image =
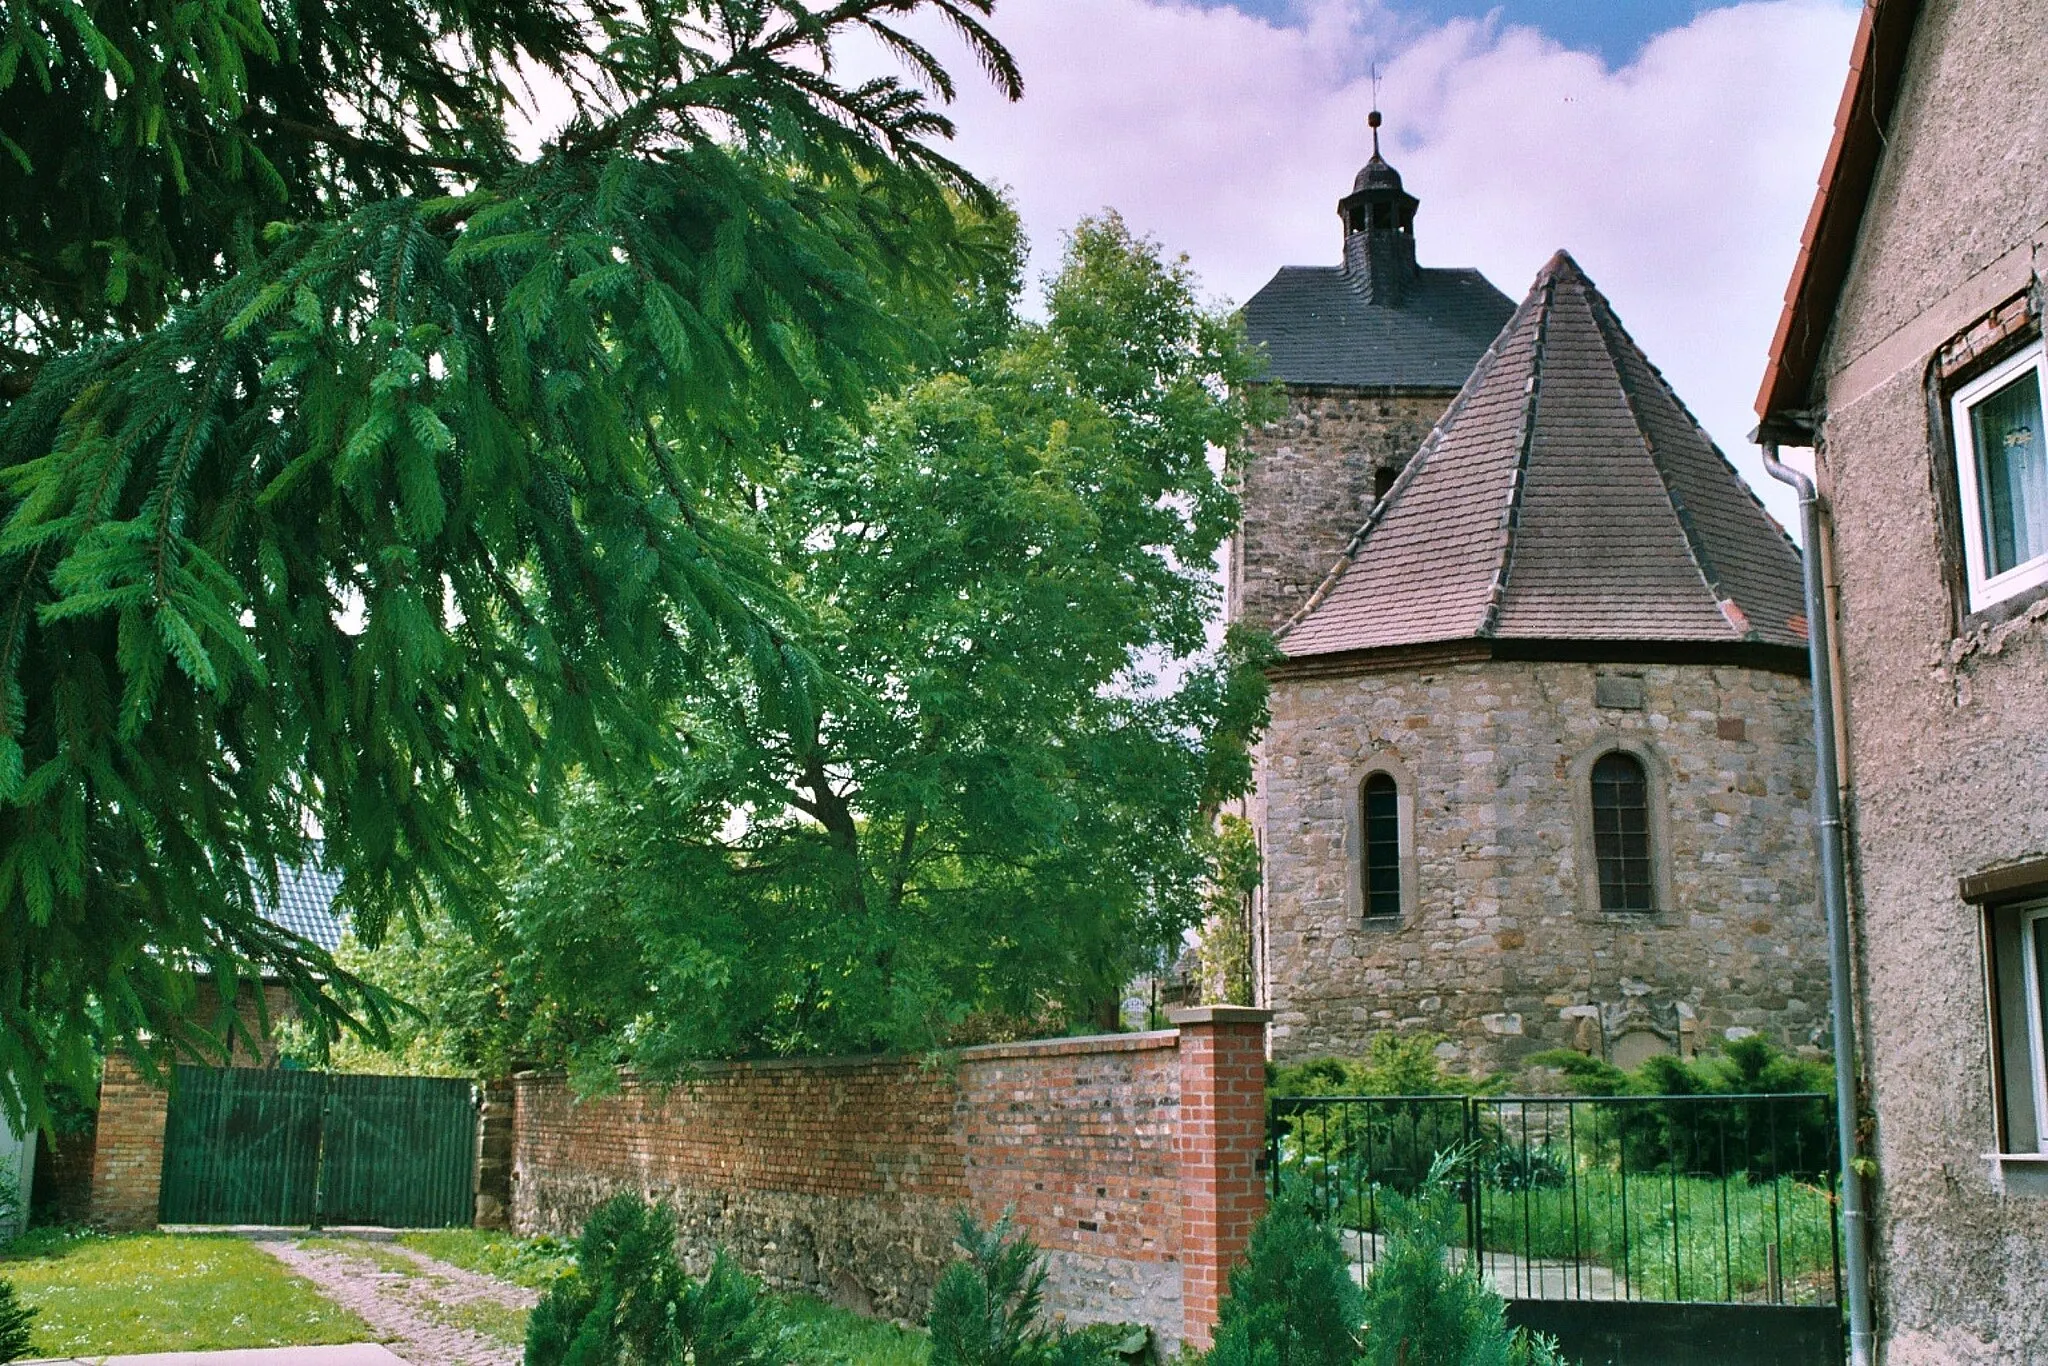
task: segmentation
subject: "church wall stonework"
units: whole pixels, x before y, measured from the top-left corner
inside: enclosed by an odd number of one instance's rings
[[[1285,417],[1250,433],[1249,458],[1240,480],[1243,521],[1230,555],[1229,616],[1270,630],[1299,607],[1337,561],[1349,536],[1362,524],[1374,503],[1375,471],[1397,471],[1419,447],[1454,395],[1454,390],[1370,391],[1288,388]]]
[[[1429,1031],[1448,1036],[1441,1052],[1456,1069],[1500,1069],[1539,1049],[1569,1046],[1631,1064],[1653,1051],[1689,1052],[1758,1031],[1798,1049],[1826,1045],[1825,927],[1815,906],[1810,805],[1813,756],[1806,680],[1756,669],[1691,664],[1627,666],[1485,660],[1342,676],[1276,677],[1252,810],[1264,833],[1265,882],[1260,899],[1261,1003],[1273,1008],[1272,1051],[1279,1060],[1361,1052],[1379,1031]],[[1576,794],[1591,758],[1616,746],[1639,753],[1662,792],[1659,861],[1669,900],[1652,917],[1602,913],[1589,869],[1588,800]],[[1403,784],[1415,887],[1407,912],[1392,922],[1366,919],[1357,894],[1359,784],[1382,766]]]

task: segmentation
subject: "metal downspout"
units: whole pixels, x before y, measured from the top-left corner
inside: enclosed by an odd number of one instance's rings
[[[1841,1168],[1844,1253],[1850,1336],[1850,1359],[1853,1366],[1872,1366],[1873,1347],[1868,1260],[1868,1220],[1861,1177],[1857,1171],[1857,1051],[1844,856],[1844,826],[1839,792],[1828,611],[1823,580],[1821,516],[1815,482],[1780,461],[1776,441],[1761,442],[1765,468],[1775,478],[1797,489],[1804,544],[1802,558],[1817,769],[1816,795],[1819,806],[1818,847],[1821,889],[1828,930],[1839,1160]]]

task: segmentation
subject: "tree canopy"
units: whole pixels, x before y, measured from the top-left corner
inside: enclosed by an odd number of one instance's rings
[[[364,935],[432,903],[476,915],[508,850],[571,773],[599,777],[676,741],[654,700],[726,688],[794,735],[813,730],[824,671],[796,642],[798,608],[749,495],[789,461],[790,435],[845,422],[932,352],[915,319],[987,266],[959,206],[993,210],[988,192],[938,151],[951,77],[900,25],[920,12],[943,18],[1001,90],[1020,90],[1010,57],[982,25],[992,0],[596,0],[113,0],[17,0],[0,19],[0,851],[0,1102],[37,1118],[47,1082],[81,1076],[100,1044],[207,1048],[189,1015],[192,968],[281,979],[328,1019],[379,1023],[380,1000],[319,950],[256,915],[257,893],[320,836]],[[519,149],[529,80],[564,91],[570,117],[537,151]],[[841,79],[834,52],[857,34],[896,54],[911,79]]]
[[[1076,228],[1038,324],[1014,318],[1015,274],[960,296],[953,357],[874,405],[868,424],[823,423],[803,457],[789,456],[757,489],[764,534],[806,621],[821,680],[815,708],[796,713],[761,706],[751,671],[710,669],[685,688],[672,714],[681,754],[650,781],[581,783],[507,878],[508,900],[479,942],[438,930],[426,950],[393,946],[386,979],[429,1005],[450,1049],[481,1071],[532,1061],[672,1074],[701,1058],[754,1054],[911,1048],[1060,1028],[1113,1009],[1124,983],[1204,915],[1211,864],[1210,816],[1249,783],[1248,743],[1266,719],[1262,657],[1254,642],[1207,643],[1216,592],[1213,558],[1238,515],[1221,463],[1239,449],[1255,359],[1231,322],[1200,304],[1192,275],[1110,216]]]

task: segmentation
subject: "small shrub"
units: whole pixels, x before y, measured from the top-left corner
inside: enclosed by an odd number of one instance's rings
[[[1359,1329],[1363,1314],[1363,1294],[1351,1276],[1345,1253],[1335,1236],[1296,1206],[1281,1206],[1271,1210],[1254,1230],[1246,1261],[1231,1273],[1229,1295],[1223,1303],[1207,1366],[1349,1366],[1357,1358]]]
[[[1366,1286],[1364,1349],[1361,1366],[1508,1366],[1509,1336],[1502,1299],[1487,1286],[1469,1260],[1455,1265],[1445,1255],[1456,1236],[1461,1214],[1449,1174],[1463,1154],[1440,1155],[1422,1186],[1412,1197],[1389,1191],[1381,1196],[1381,1222],[1385,1239]]]
[[[30,1348],[31,1322],[36,1312],[34,1308],[21,1303],[11,1282],[0,1279],[0,1362],[14,1361],[28,1355]]]
[[[930,1366],[1115,1366],[1119,1347],[1128,1345],[1128,1329],[1117,1325],[1113,1340],[1102,1327],[1079,1330],[1047,1329],[1041,1322],[1046,1271],[1037,1248],[1028,1237],[1014,1232],[1010,1210],[985,1230],[966,1209],[958,1214],[957,1244],[964,1256],[947,1267],[934,1289],[927,1321],[931,1343]]]
[[[702,1282],[693,1282],[676,1259],[674,1214],[664,1205],[651,1206],[636,1196],[622,1193],[595,1210],[576,1245],[576,1274],[563,1278],[542,1298],[529,1319],[525,1359],[527,1366],[710,1366],[769,1366],[769,1327],[757,1284],[720,1254]]]
[[[1594,1137],[1627,1172],[1669,1171],[1724,1177],[1745,1170],[1754,1181],[1788,1176],[1815,1181],[1828,1170],[1832,1153],[1832,1109],[1825,1101],[1777,1102],[1732,1099],[1720,1105],[1690,1101],[1601,1115]],[[1833,1090],[1833,1070],[1827,1063],[1792,1057],[1761,1034],[1727,1042],[1722,1051],[1689,1061],[1672,1055],[1653,1056],[1631,1072],[1565,1049],[1532,1054],[1527,1064],[1559,1070],[1577,1094],[1688,1097],[1776,1096]]]

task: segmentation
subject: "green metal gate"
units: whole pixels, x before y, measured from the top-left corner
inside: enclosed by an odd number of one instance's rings
[[[392,1227],[466,1226],[472,1219],[477,1110],[473,1085],[462,1079],[331,1074],[284,1070],[226,1069],[179,1065],[167,1114],[159,1213],[164,1223],[285,1225],[358,1224]]]

